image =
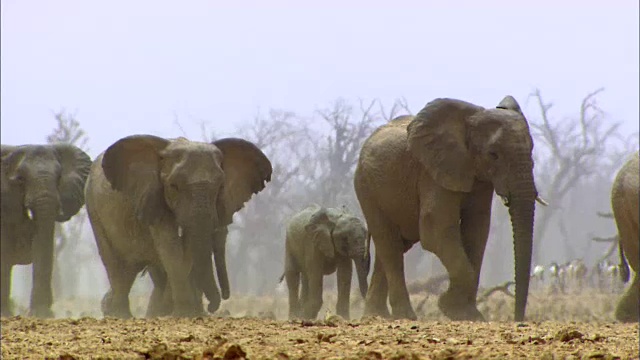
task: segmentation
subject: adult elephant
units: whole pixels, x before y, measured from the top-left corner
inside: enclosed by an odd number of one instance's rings
[[[32,264],[32,288],[30,304],[30,314],[37,317],[53,317],[51,307],[53,300],[51,281],[54,258],[54,231],[56,222],[65,222],[77,213],[84,204],[84,195],[83,190],[91,163],[90,157],[80,149],[72,145],[65,144],[43,145],[1,146],[1,187],[0,266],[1,296],[0,303],[2,316],[11,316],[10,301],[12,266]]]
[[[286,278],[289,294],[289,319],[300,317],[308,319],[315,319],[322,305],[323,276],[337,272],[338,297],[336,307],[336,313],[346,319],[350,317],[349,300],[352,277],[352,261],[355,267],[361,294],[365,297],[368,289],[367,278],[370,269],[369,240],[368,232],[363,222],[344,207],[336,208],[327,208],[314,204],[302,210],[291,218],[287,227],[285,246],[285,270],[279,281]],[[302,284],[302,291],[300,295],[300,284]]]
[[[639,166],[640,153],[636,152],[617,173],[611,191],[611,202],[614,217],[618,231],[621,260],[626,256],[629,265],[635,273],[631,284],[619,302],[615,312],[616,319],[623,322],[635,322],[639,321],[640,282],[638,277],[639,265],[640,243],[639,212],[640,206],[639,187],[640,189]]]
[[[184,138],[168,139],[150,135],[133,135],[118,140],[94,161],[85,190],[88,212],[100,255],[107,272],[111,288],[103,298],[102,307],[105,316],[131,317],[128,295],[137,274],[147,268],[155,285],[150,299],[148,316],[160,315],[163,294],[170,294],[173,316],[194,316],[202,313],[202,300],[198,295],[201,289],[209,301],[209,311],[215,311],[220,303],[220,292],[225,300],[230,294],[225,258],[226,226],[231,224],[233,216],[253,194],[260,192],[271,178],[272,166],[265,154],[251,142],[237,138],[227,138],[208,143],[190,141]],[[212,252],[214,256],[220,290],[216,285],[213,273]]]
[[[476,297],[483,256],[489,232],[492,199],[494,190],[509,208],[514,233],[516,293],[515,320],[520,321],[524,316],[529,287],[535,202],[538,196],[533,177],[532,140],[527,122],[515,99],[507,95],[495,109],[487,109],[461,100],[442,98],[431,101],[415,116],[401,116],[378,128],[363,144],[354,177],[355,190],[376,248],[376,254],[371,282],[365,305],[365,315],[390,316],[386,305],[387,293],[394,317],[415,319],[416,315],[411,306],[404,277],[403,253],[419,240],[424,249],[436,254],[448,271],[450,282],[449,288],[438,300],[439,309],[451,319],[483,320],[476,306]]]

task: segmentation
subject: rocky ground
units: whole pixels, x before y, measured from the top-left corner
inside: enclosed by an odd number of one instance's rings
[[[249,297],[226,300],[216,316],[192,319],[141,319],[121,320],[100,318],[97,301],[60,301],[54,308],[60,319],[40,320],[20,316],[2,319],[2,359],[41,359],[47,357],[56,359],[95,358],[130,359],[301,359],[341,359],[345,358],[372,359],[500,359],[521,358],[544,359],[638,359],[638,324],[619,324],[611,317],[618,295],[582,294],[564,295],[532,294],[527,314],[530,320],[524,323],[511,322],[513,302],[508,295],[497,293],[478,306],[489,321],[484,323],[458,322],[447,321],[437,309],[434,296],[414,296],[412,300],[420,315],[419,321],[392,321],[375,318],[359,319],[363,302],[354,295],[352,321],[347,321],[332,315],[335,298],[329,294],[318,320],[313,322],[286,321],[286,299],[279,297],[259,298]],[[143,299],[132,301],[135,316],[143,315]]]

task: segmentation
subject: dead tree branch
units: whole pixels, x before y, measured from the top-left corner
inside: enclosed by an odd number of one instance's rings
[[[515,295],[509,291],[509,287],[515,285],[515,282],[511,281],[508,281],[500,285],[490,288],[484,291],[482,295],[477,298],[477,303],[480,303],[486,301],[492,294],[497,292],[501,292],[505,294],[510,297],[515,297]]]

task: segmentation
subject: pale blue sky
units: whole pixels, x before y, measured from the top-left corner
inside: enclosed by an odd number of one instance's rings
[[[1,65],[1,140],[3,144],[42,143],[55,124],[52,112],[63,108],[75,113],[90,136],[90,152],[93,157],[119,138],[135,133],[148,133],[171,137],[183,134],[173,121],[176,113],[189,137],[200,138],[200,120],[208,120],[210,128],[220,133],[228,132],[239,122],[250,120],[260,109],[279,108],[307,115],[342,96],[350,100],[379,98],[388,106],[396,97],[405,96],[414,112],[435,97],[454,97],[492,107],[506,94],[514,95],[530,118],[539,115],[532,101],[527,104],[527,95],[537,86],[555,105],[555,117],[577,114],[581,97],[602,85],[607,90],[599,96],[599,104],[630,133],[638,130],[639,108],[638,1],[584,1],[500,1],[335,1],[310,2],[288,1],[172,1],[2,0]]]

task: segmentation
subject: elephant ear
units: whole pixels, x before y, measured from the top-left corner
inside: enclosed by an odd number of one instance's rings
[[[5,219],[20,213],[22,205],[19,197],[12,193],[9,181],[10,163],[10,156],[17,147],[15,146],[1,145],[0,150],[1,165],[0,168],[0,198],[2,213],[2,218]]]
[[[467,118],[485,109],[464,101],[446,98],[438,98],[428,103],[414,118],[407,127],[408,137],[408,149],[416,159],[420,162],[439,185],[452,191],[470,192],[474,181],[475,173],[471,155],[468,150],[466,143],[467,127]]]
[[[69,144],[57,144],[53,146],[61,166],[61,174],[58,186],[58,190],[60,198],[60,212],[55,220],[59,222],[64,222],[68,220],[78,212],[85,202],[84,193],[84,187],[91,167],[92,161],[89,155],[77,147]]]
[[[513,96],[509,95],[508,95],[495,107],[498,109],[511,110],[516,112],[524,116],[520,107],[518,103]]]
[[[351,258],[363,258],[368,253],[367,245],[367,230],[361,220],[354,216],[348,215],[344,215],[339,218],[333,232],[333,238],[335,247],[337,252],[344,256],[348,256]]]
[[[257,146],[250,142],[243,139],[235,138],[223,138],[211,143],[223,153],[223,158],[221,166],[225,174],[225,181],[223,185],[223,191],[218,204],[220,220],[222,221],[222,225],[226,225],[230,224],[234,213],[240,210],[253,194],[257,194],[265,188],[266,183],[271,180],[272,170],[272,165],[268,158]]]
[[[121,192],[131,200],[136,215],[139,221],[148,224],[153,224],[161,221],[171,213],[164,199],[163,185],[160,178],[161,152],[171,143],[163,138],[151,135],[132,135],[121,139],[110,146],[103,155],[101,165],[105,176],[114,190]]]
[[[327,209],[321,208],[314,212],[311,216],[308,223],[305,227],[305,231],[310,234],[313,241],[313,245],[324,255],[328,258],[331,259],[335,257],[335,249],[332,237],[332,232],[334,225],[331,221],[327,213]]]

